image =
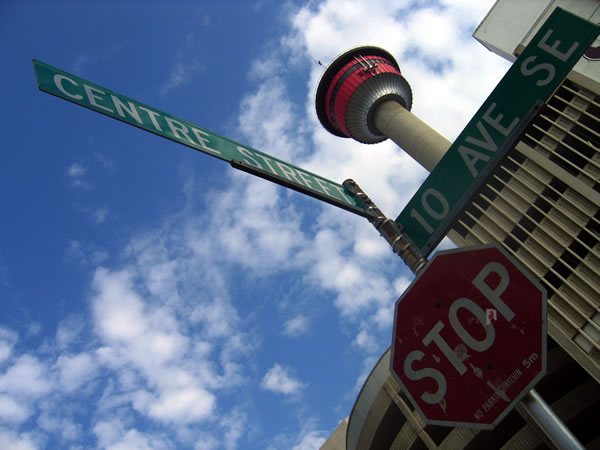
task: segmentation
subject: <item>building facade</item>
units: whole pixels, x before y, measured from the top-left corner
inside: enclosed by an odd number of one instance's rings
[[[459,247],[499,242],[540,280],[548,291],[548,373],[535,388],[586,448],[600,448],[600,430],[596,425],[600,415],[600,45],[597,39],[546,103],[453,226],[449,236]],[[517,407],[494,430],[486,431],[425,425],[389,372],[390,349],[381,358],[366,381],[355,403],[347,426],[346,449],[495,448],[547,448],[549,444],[536,426],[526,420]],[[593,0],[498,0],[473,34],[488,49],[513,62],[555,7],[561,7],[594,23],[600,23],[600,2]]]

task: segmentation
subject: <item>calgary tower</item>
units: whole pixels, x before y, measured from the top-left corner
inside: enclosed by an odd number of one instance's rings
[[[316,111],[321,124],[330,132],[336,136],[352,138],[362,143],[372,144],[391,139],[430,172],[451,145],[449,141],[410,112],[412,104],[412,92],[409,84],[402,75],[398,64],[390,53],[378,47],[372,46],[361,46],[349,50],[339,56],[328,66],[319,83],[316,96]]]

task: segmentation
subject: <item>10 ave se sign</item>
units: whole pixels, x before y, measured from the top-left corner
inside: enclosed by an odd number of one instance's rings
[[[524,127],[528,124],[537,105],[546,101],[597,36],[599,27],[566,11],[556,8],[503,78],[460,134],[398,217],[396,221],[423,255],[427,256],[445,236],[456,218],[488,173],[502,158],[505,152],[509,150]]]
[[[497,244],[487,246],[438,252],[396,303],[395,318],[390,370],[427,424],[489,429],[495,426],[545,374],[546,362],[546,295],[539,283],[526,273],[516,261]]]

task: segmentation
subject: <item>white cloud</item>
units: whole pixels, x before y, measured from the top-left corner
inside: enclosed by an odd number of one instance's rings
[[[196,73],[203,70],[205,66],[198,54],[203,52],[202,48],[198,43],[193,33],[188,33],[185,37],[183,47],[175,53],[175,60],[171,68],[167,79],[160,89],[160,94],[165,95],[177,88],[191,81]],[[211,21],[209,16],[204,15],[201,18],[200,26],[205,26]]]
[[[161,437],[158,437],[142,433],[135,429],[127,431],[118,441],[112,443],[105,448],[108,450],[128,450],[132,449],[147,450],[165,450],[174,448],[170,442]]]
[[[42,327],[40,323],[35,321],[31,321],[27,326],[26,336],[30,337],[33,336],[37,336],[42,331]]]
[[[69,262],[74,261],[82,265],[91,265],[96,266],[105,262],[109,256],[107,251],[90,244],[87,244],[75,239],[70,239],[65,250],[65,260]]]
[[[150,401],[145,411],[150,416],[160,421],[181,423],[186,424],[201,421],[211,417],[214,412],[216,404],[216,399],[214,395],[204,389],[198,388],[188,387],[186,388],[163,391],[160,397]]]
[[[354,256],[348,243],[338,238],[347,233],[333,229],[324,229],[316,234],[314,247],[315,261],[312,267],[311,277],[320,285],[335,292],[335,304],[343,315],[349,317],[357,317],[381,303],[388,303],[393,296],[388,282],[378,266],[367,264]],[[335,223],[332,219],[331,224]]]
[[[0,392],[6,392],[10,394],[27,398],[36,398],[46,394],[51,390],[52,386],[49,380],[47,368],[41,361],[30,355],[26,354],[17,358],[12,366],[8,367],[6,371],[0,376]]]
[[[190,260],[185,257],[187,242],[181,242],[169,234],[175,232],[175,227],[167,226],[164,230],[158,229],[146,232],[134,237],[125,249],[125,255],[131,258],[133,264],[142,277],[150,295],[159,298],[166,304],[174,304],[180,301],[178,283],[183,280],[180,275],[183,271],[180,265],[191,264]],[[180,261],[172,257],[171,253],[181,256]],[[187,220],[192,219],[188,216]]]
[[[238,448],[237,442],[243,435],[244,428],[247,421],[247,415],[239,411],[234,411],[222,419],[219,425],[224,428],[223,436],[224,448],[228,450],[233,450]]]
[[[189,63],[179,62],[175,63],[170,72],[168,79],[160,90],[161,95],[165,95],[174,89],[191,80],[193,75],[201,66],[200,62],[196,60]]]
[[[128,397],[136,410],[162,422],[188,423],[203,420],[211,415],[215,406],[215,396],[201,387],[202,383],[210,384],[214,374],[209,364],[204,361],[193,361],[187,362],[183,359],[189,349],[189,339],[179,331],[179,323],[169,308],[148,305],[135,291],[132,274],[126,271],[110,272],[105,269],[99,269],[94,280],[96,294],[93,302],[98,333],[108,346],[98,350],[100,359],[118,371],[128,368],[133,368],[132,377],[121,386],[126,391],[136,387],[138,391],[131,396],[125,392],[118,394]]]
[[[148,450],[159,450],[174,449],[173,444],[167,439],[163,437],[154,435],[151,433],[143,433],[134,428],[126,429],[122,423],[117,419],[100,421],[95,424],[93,430],[97,438],[99,448],[115,450],[127,450],[131,449]]]
[[[397,294],[396,296],[399,297],[408,287],[412,281],[413,280],[406,277],[398,277],[394,282],[394,289]]]
[[[86,256],[81,247],[81,243],[77,240],[70,240],[66,249],[65,250],[65,258],[68,260],[77,260],[78,262],[82,262],[86,261]]]
[[[211,301],[207,301],[196,306],[193,310],[190,316],[191,321],[195,323],[202,323],[206,337],[212,338],[227,337],[231,332],[232,321],[228,320],[232,317],[236,317],[235,309],[230,305],[222,301],[222,298],[217,297]]]
[[[103,268],[96,270],[94,278],[94,285],[97,292],[93,305],[96,318],[96,324],[99,335],[109,342],[126,342],[140,337],[148,326],[145,322],[143,299],[133,290],[132,281],[132,274],[126,271],[116,272],[110,272]]]
[[[292,447],[292,450],[316,450],[320,449],[323,443],[327,440],[322,431],[311,431],[311,432],[302,436],[301,441]]]
[[[305,333],[307,331],[309,322],[307,317],[303,314],[299,314],[294,317],[286,321],[284,324],[283,334],[290,337],[295,337]]]
[[[94,152],[93,156],[108,173],[111,174],[113,173],[115,169],[115,165],[114,161],[111,160],[101,153],[98,152]]]
[[[0,428],[0,448],[14,450],[35,450],[41,447],[39,439],[36,439],[33,433],[17,433],[14,431]]]
[[[56,362],[55,367],[58,372],[59,380],[59,386],[64,392],[71,393],[78,390],[84,383],[89,383],[94,377],[97,369],[97,365],[93,356],[87,353],[82,353],[72,356],[64,355],[60,355]]]
[[[70,177],[77,178],[83,177],[86,174],[87,170],[82,164],[78,163],[74,163],[68,168],[67,172]]]
[[[228,191],[214,195],[211,204],[211,222],[208,230],[191,230],[192,239],[195,243],[195,249],[206,254],[211,251],[216,251],[219,259],[229,264],[238,263],[251,270],[258,276],[265,276],[277,271],[300,266],[305,262],[306,237],[301,228],[301,216],[293,206],[280,197],[281,189],[261,179],[252,178],[235,174],[232,178],[232,183]]]
[[[249,145],[264,149],[270,149],[271,155],[290,161],[297,161],[306,150],[302,139],[303,122],[296,112],[296,107],[289,99],[286,85],[282,79],[276,76],[271,76],[262,82],[256,91],[248,95],[242,99],[239,117],[239,127],[241,132],[249,138]]]
[[[1,363],[9,358],[12,352],[13,347],[17,341],[18,337],[17,333],[10,329],[5,327],[0,327],[0,363]]]
[[[100,421],[95,424],[93,428],[93,431],[97,438],[99,448],[100,447],[105,447],[111,443],[116,441],[124,433],[123,426],[118,419],[114,419],[107,421]]]
[[[51,392],[53,388],[50,375],[44,363],[29,354],[17,356],[0,376],[0,423],[20,424],[26,421],[36,411],[33,403]]]
[[[94,220],[97,224],[99,224],[103,223],[106,219],[109,213],[108,208],[104,207],[100,207],[102,208],[97,208],[91,211],[91,215]]]
[[[281,59],[276,55],[272,55],[271,57],[267,57],[253,60],[251,66],[249,70],[249,77],[254,80],[264,80],[273,77],[277,74],[283,70],[283,63]]]
[[[74,441],[81,438],[82,426],[62,417],[61,416],[61,410],[53,410],[48,412],[46,411],[42,412],[37,418],[36,422],[40,429],[48,433],[58,433],[66,441]]]
[[[320,449],[329,434],[325,431],[318,429],[316,419],[312,417],[308,417],[303,412],[297,420],[298,426],[298,431],[294,433],[287,431],[271,437],[270,444],[266,450],[286,449],[299,450],[316,450]]]
[[[90,189],[91,185],[86,178],[87,172],[87,168],[83,164],[79,163],[74,163],[67,169],[67,173],[71,180],[71,185],[76,188],[86,190]]]
[[[355,339],[353,343],[359,347],[369,353],[373,353],[379,349],[379,346],[374,336],[370,335],[364,328],[358,334]]]
[[[8,395],[0,394],[0,423],[20,424],[27,420],[31,414],[31,409],[22,402]]]
[[[217,390],[234,388],[243,381],[243,367],[239,362],[251,345],[238,325],[239,317],[228,297],[228,289],[212,258],[219,253],[203,247],[216,245],[213,240],[198,242],[207,238],[192,231],[197,227],[195,215],[178,215],[177,222],[166,218],[162,225],[143,232],[131,240],[124,253],[125,263],[121,269],[99,268],[94,275],[92,301],[95,329],[102,345],[96,352],[99,363],[110,370],[117,380],[103,393],[102,414],[127,406],[151,420],[178,429],[211,421],[219,417]],[[237,439],[234,427],[227,427],[223,439],[233,441]],[[181,430],[181,440],[190,433]]]
[[[220,448],[221,442],[213,436],[206,433],[202,433],[197,436],[197,438],[194,446],[194,450],[217,450]]]
[[[291,395],[296,394],[304,387],[303,383],[289,375],[288,371],[289,370],[276,363],[274,366],[267,370],[261,382],[261,388],[277,393],[280,393],[286,395]]]
[[[85,326],[85,318],[80,315],[70,315],[61,321],[57,327],[56,338],[57,347],[62,350],[73,344],[77,343],[77,339]]]
[[[12,351],[12,343],[5,341],[0,341],[0,362],[1,362],[7,359],[10,355]]]

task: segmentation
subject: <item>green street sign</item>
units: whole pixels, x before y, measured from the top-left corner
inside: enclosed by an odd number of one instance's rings
[[[483,104],[395,221],[425,257],[433,250],[446,234],[457,216],[489,172],[499,162],[503,149],[505,152],[532,118],[531,110],[548,99],[599,33],[599,27],[557,7]]]
[[[364,217],[370,217],[369,212],[360,206],[341,185],[274,157],[216,134],[205,129],[66,72],[34,59],[33,63],[39,89],[43,91],[155,134],[228,162],[234,167],[256,175],[313,197]]]

